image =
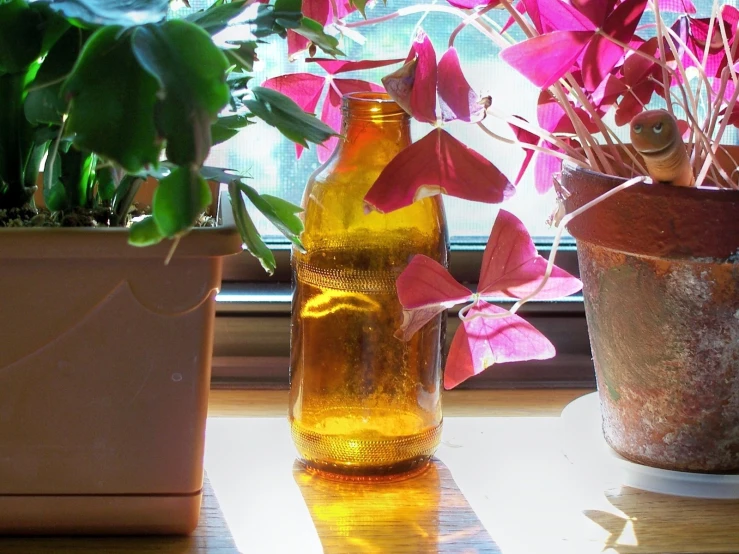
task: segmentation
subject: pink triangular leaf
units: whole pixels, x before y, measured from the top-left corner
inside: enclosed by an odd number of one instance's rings
[[[540,139],[539,136],[531,132],[513,124],[509,124],[509,125],[515,134],[517,139],[520,143],[532,145],[537,145]],[[518,185],[524,175],[535,152],[533,149],[525,149],[525,156],[520,168],[517,176],[514,182],[515,185]],[[513,116],[525,122],[527,121],[519,116]]]
[[[371,69],[396,64],[404,61],[404,58],[383,60],[364,60],[354,61],[323,58],[306,58],[305,62],[315,62],[320,66],[328,73],[333,75],[347,72]]]
[[[660,0],[658,1],[660,12],[669,12],[683,14],[696,14],[696,6],[689,0]]]
[[[452,388],[496,363],[532,360],[540,360],[552,358],[556,353],[554,347],[548,339],[530,324],[518,315],[510,315],[498,318],[470,317],[480,314],[503,314],[506,310],[486,302],[481,301],[468,311],[466,321],[458,328],[451,345],[444,372],[444,386],[447,390]]]
[[[476,123],[482,120],[485,116],[485,106],[479,102],[478,95],[474,92],[464,76],[456,49],[452,46],[444,54],[439,62],[438,69],[438,93],[443,121],[459,120]]]
[[[478,291],[487,296],[505,296],[515,298],[522,298],[535,290],[543,280],[547,264],[546,260],[538,254],[532,239],[522,222],[512,214],[500,209],[484,252]],[[535,297],[539,299],[551,299],[565,297],[582,289],[580,280],[554,265],[551,275],[542,289]]]
[[[417,199],[441,193],[473,201],[499,203],[514,193],[515,189],[505,175],[483,156],[460,142],[443,129],[435,129],[419,141],[404,149],[386,166],[365,197],[366,204],[381,212],[389,212],[410,205]]]
[[[404,320],[400,330],[400,334],[404,340],[408,340],[412,335],[443,310],[472,298],[472,291],[457,282],[441,264],[424,255],[416,255],[398,278],[396,282],[398,298],[404,309]]]
[[[539,34],[544,34],[556,31],[593,31],[598,27],[574,6],[565,2],[558,0],[524,0],[526,11],[530,16]]]
[[[586,90],[591,91],[595,90],[600,82],[611,72],[624,55],[624,48],[602,35],[598,34],[591,40],[583,57],[581,68],[583,81]],[[622,43],[627,43],[631,40],[647,4],[647,0],[624,0],[610,13],[603,26],[603,32],[615,38]]]
[[[426,33],[419,29],[413,44],[412,48],[417,60],[410,100],[411,114],[420,121],[430,123],[436,123],[437,69],[436,55],[432,44]]]
[[[501,51],[501,57],[505,61],[535,85],[541,88],[547,88],[555,83],[574,67],[575,62],[593,35],[593,31],[556,31],[529,39],[506,48]]]
[[[492,4],[496,6],[499,2],[498,0],[494,0],[491,2],[488,0],[446,0],[451,5],[463,9],[471,9],[475,8],[479,6],[484,6]]]
[[[303,110],[309,113],[314,113],[323,90],[325,79],[322,77],[307,73],[294,73],[269,79],[263,82],[262,86],[278,91],[287,96],[297,103]],[[299,159],[304,148],[301,144],[296,144],[296,155]],[[329,140],[335,140],[334,136]]]

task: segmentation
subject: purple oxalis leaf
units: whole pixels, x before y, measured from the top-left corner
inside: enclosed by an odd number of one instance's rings
[[[399,300],[403,308],[403,322],[397,335],[404,340],[409,340],[412,335],[442,311],[472,298],[472,291],[457,282],[442,265],[434,260],[423,255],[416,255],[397,279],[396,286]]]
[[[443,129],[435,129],[420,140],[403,149],[383,170],[365,197],[365,201],[369,207],[385,213],[404,207],[423,197],[442,193],[468,200],[491,203],[498,203],[509,197],[515,192],[515,188],[505,175],[483,156],[460,142]]]
[[[501,51],[501,58],[538,87],[544,89],[549,87],[555,83],[574,67],[576,61],[588,44],[594,33],[590,31],[556,31],[538,36],[510,46]]]
[[[485,116],[485,106],[480,103],[478,96],[472,89],[463,74],[456,49],[452,47],[445,52],[438,64],[438,94],[442,117],[442,121],[460,120],[475,123],[481,121]]]
[[[471,377],[480,373],[488,367],[496,363],[500,363],[529,360],[540,360],[552,358],[556,352],[550,341],[533,326],[517,315],[509,315],[505,317],[493,318],[479,317],[464,321],[455,334],[451,345],[444,372],[444,387],[449,390]],[[504,313],[504,309],[483,301],[478,301],[474,307],[469,310],[467,317],[482,314],[494,315]]]
[[[631,39],[646,7],[647,0],[624,0],[609,14],[602,26],[602,34],[596,34],[589,43],[582,58],[581,67],[584,87],[588,91],[594,91],[598,86],[614,68],[624,56],[624,49],[604,35],[608,35],[623,43],[628,43]]]
[[[500,210],[496,219],[483,256],[483,264],[479,281],[478,292],[486,296],[506,296],[514,298],[522,298],[535,290],[544,279],[547,261],[539,255],[529,234],[522,222],[512,214],[504,210]],[[543,299],[552,299],[564,297],[581,290],[582,284],[580,280],[554,265],[551,274],[541,290],[537,293],[536,298]]]

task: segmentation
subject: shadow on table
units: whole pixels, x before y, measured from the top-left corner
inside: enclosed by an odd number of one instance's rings
[[[610,535],[602,549],[622,554],[634,554],[647,551],[652,552],[690,553],[703,552],[733,552],[739,542],[739,500],[714,500],[664,495],[627,487],[606,492],[606,497],[618,513],[599,510],[585,510],[584,515],[607,531]]]
[[[433,460],[428,470],[421,474],[408,479],[392,482],[358,483],[327,480],[306,471],[300,462],[295,463],[293,473],[308,508],[326,554],[343,554],[348,552],[360,554],[401,554],[407,552],[428,554],[457,553],[478,553],[493,554],[501,552],[457,486],[448,468],[438,460]]]

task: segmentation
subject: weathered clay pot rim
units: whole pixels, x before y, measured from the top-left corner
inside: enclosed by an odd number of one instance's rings
[[[573,237],[603,247],[631,254],[678,259],[692,259],[733,260],[739,253],[739,190],[710,187],[681,187],[656,183],[652,184],[638,184],[618,192],[571,220],[567,227]],[[570,195],[563,201],[569,214],[627,180],[622,177],[616,177],[568,163],[563,163],[561,183]]]
[[[146,247],[139,247],[128,244],[129,228],[99,228],[84,227],[70,228],[48,227],[10,227],[0,229],[0,262],[15,259],[62,258],[152,258],[165,259],[172,246],[172,241],[165,240],[158,244]],[[195,228],[181,238],[173,257],[211,257],[235,254],[242,251],[242,243],[237,228],[231,224],[217,227]]]
[[[739,189],[732,189],[713,186],[689,187],[681,187],[657,182],[652,184],[642,183],[632,186],[618,194],[630,193],[634,194],[643,193],[652,195],[671,196],[702,197],[710,194],[710,200],[736,202]],[[613,189],[613,181],[626,182],[627,178],[619,177],[597,171],[590,168],[581,167],[568,160],[564,160],[562,164],[562,171],[586,173],[593,179],[601,181]],[[701,198],[702,202],[707,198]]]

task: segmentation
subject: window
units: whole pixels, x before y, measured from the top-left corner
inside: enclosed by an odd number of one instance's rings
[[[219,296],[214,355],[214,379],[221,384],[235,383],[259,386],[286,386],[289,344],[290,286],[289,247],[265,219],[253,211],[256,223],[276,252],[278,271],[271,279],[248,253],[226,260],[224,286]],[[551,339],[559,355],[551,361],[503,365],[465,383],[469,386],[539,385],[543,382],[565,386],[592,382],[592,366],[581,298],[571,298],[561,302],[531,302],[520,312]],[[249,127],[232,140],[214,149],[208,164],[246,171],[256,189],[299,203],[308,176],[319,166],[314,147],[296,160],[294,145],[273,128],[262,123]],[[489,96],[504,110],[533,120],[538,91],[497,57],[499,49],[472,28],[463,29],[455,41],[467,79],[480,94]],[[455,23],[447,15],[430,12],[399,17],[388,24],[353,29],[367,38],[365,46],[345,37],[340,46],[349,59],[382,59],[406,57],[415,26],[422,25],[434,43],[438,56],[444,51]],[[452,247],[451,266],[456,278],[473,284],[477,280],[482,252],[499,206],[479,204],[447,197],[445,203]],[[521,218],[537,241],[541,253],[547,255],[553,231],[545,222],[554,208],[554,194],[538,195],[529,174],[519,185],[516,196],[503,206]],[[448,130],[496,163],[509,178],[515,178],[525,153],[521,148],[494,141],[473,125],[452,123]],[[254,82],[292,72],[322,73],[320,67],[300,60],[288,62],[285,42],[274,39],[268,47],[259,47]],[[406,0],[377,3],[366,11],[369,19],[389,14],[410,3]],[[574,245],[565,241],[557,260],[557,264],[577,274]],[[378,82],[389,69],[381,68],[345,76]],[[512,136],[506,124],[489,118],[487,125],[501,135]],[[414,122],[413,138],[422,137],[431,127]],[[506,21],[507,14],[497,9],[490,13],[501,27]],[[451,339],[459,321],[450,313],[447,340]],[[206,2],[191,2],[193,9],[201,8]],[[348,21],[360,21],[361,15],[353,14]]]

